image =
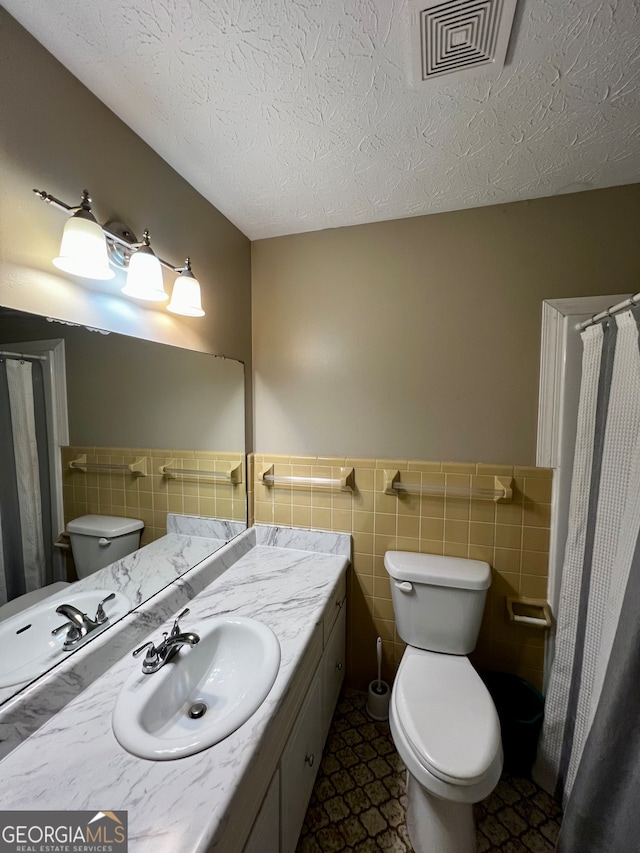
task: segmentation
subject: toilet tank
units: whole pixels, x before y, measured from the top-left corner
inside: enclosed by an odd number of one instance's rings
[[[84,515],[67,523],[67,531],[70,536],[72,552],[77,575],[81,579],[131,553],[139,548],[141,532],[144,525],[143,521],[129,518],[99,515]]]
[[[489,564],[481,561],[409,552],[390,551],[385,554],[384,563],[390,578],[393,604],[397,631],[401,638],[411,646],[432,651],[463,655],[469,654],[475,647],[481,623],[488,589],[491,582],[491,570]]]

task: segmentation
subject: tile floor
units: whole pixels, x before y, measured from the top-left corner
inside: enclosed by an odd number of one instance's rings
[[[412,853],[405,826],[405,769],[393,746],[388,724],[371,721],[365,714],[366,694],[344,689],[338,704],[297,848],[297,853],[333,853],[338,851]],[[477,853],[553,853],[560,823],[560,810],[553,799],[529,780],[505,775],[491,795],[476,806]]]

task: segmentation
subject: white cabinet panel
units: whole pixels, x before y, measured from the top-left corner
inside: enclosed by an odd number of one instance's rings
[[[346,629],[346,607],[343,606],[326,645],[321,665],[323,670],[322,721],[323,743],[326,738],[330,727],[337,701],[344,678],[345,671]]]
[[[322,729],[321,679],[316,674],[308,692],[288,743],[283,753],[281,761],[281,853],[294,853],[302,826],[322,755],[323,738]]]
[[[280,823],[280,776],[279,769],[276,770],[255,821],[250,835],[242,853],[279,853],[280,845],[279,831]]]
[[[326,607],[323,619],[323,644],[326,646],[332,629],[340,613],[346,609],[346,573],[343,574],[331,598]]]

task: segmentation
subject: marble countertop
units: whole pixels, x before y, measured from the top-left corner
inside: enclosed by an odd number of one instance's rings
[[[0,762],[0,800],[3,809],[102,810],[128,810],[129,850],[138,853],[185,853],[208,850],[232,851],[237,843],[227,829],[234,806],[241,807],[237,795],[276,731],[280,709],[287,700],[294,676],[317,635],[323,611],[348,563],[347,536],[325,542],[327,553],[317,552],[323,547],[322,534],[283,532],[279,542],[276,528],[247,531],[255,543],[189,603],[190,613],[181,624],[188,631],[190,620],[230,614],[254,617],[268,625],[277,635],[281,648],[281,667],[273,687],[260,709],[232,735],[209,749],[175,761],[154,762],[135,757],[124,750],[115,739],[111,726],[111,715],[120,687],[141,662],[125,656]],[[156,629],[148,638],[157,639],[160,632]],[[264,777],[262,794],[270,781]]]
[[[91,590],[118,591],[127,597],[132,611],[181,577],[246,529],[243,523],[219,519],[167,513],[167,534],[130,554],[71,584],[43,600],[55,607],[68,599],[70,593]],[[0,705],[8,701],[34,679],[28,679],[21,683],[0,688]],[[60,643],[58,665],[78,653],[78,648],[65,653]],[[114,637],[114,628],[118,630],[119,621],[115,621],[105,633],[109,639]],[[0,721],[0,758],[4,753]],[[20,612],[19,616],[24,617],[29,613],[27,609]]]
[[[171,615],[176,613],[256,544],[256,531],[246,531],[228,543],[184,571],[146,602],[139,606],[89,643],[65,657],[55,666],[11,697],[0,706],[0,759],[6,756],[124,656],[141,644],[151,631],[161,626]],[[168,554],[164,554],[160,543],[150,552],[149,569],[154,565],[151,555],[160,551],[160,558],[171,563],[176,543],[174,534],[157,542],[166,542]],[[199,551],[199,545],[190,537],[183,536],[188,553],[195,558],[206,552],[206,539],[202,544],[205,551]]]
[[[46,599],[53,608],[67,600],[71,592],[101,589],[121,592],[127,597],[133,610],[226,544],[225,540],[209,538],[172,532],[81,580],[77,581]],[[9,699],[33,679],[29,679],[21,684],[0,688],[0,704]],[[77,654],[78,650],[63,652],[60,644],[60,662]],[[115,622],[105,633],[109,636],[119,623]],[[26,609],[15,618],[24,617],[29,613]],[[60,616],[61,624],[65,620]]]

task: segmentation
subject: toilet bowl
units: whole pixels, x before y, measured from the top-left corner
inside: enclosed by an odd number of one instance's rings
[[[141,533],[144,524],[142,520],[122,517],[88,514],[70,521],[67,525],[75,568],[78,579],[82,579],[131,553],[139,548]]]
[[[389,721],[394,744],[407,769],[407,825],[410,839],[416,853],[473,853],[475,849],[475,831],[472,805],[489,795],[499,780],[503,761],[499,721],[494,704],[483,682],[466,656],[475,646],[490,579],[490,566],[478,561],[401,552],[386,552],[385,562],[390,578],[398,633],[408,644],[401,661],[392,690]]]

